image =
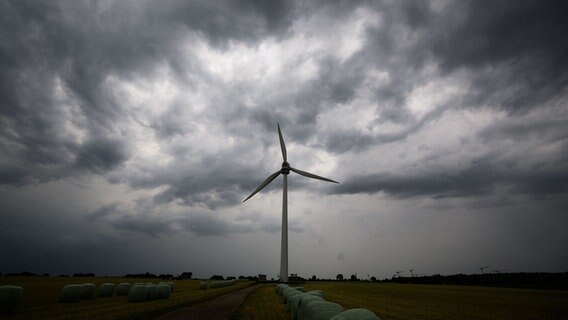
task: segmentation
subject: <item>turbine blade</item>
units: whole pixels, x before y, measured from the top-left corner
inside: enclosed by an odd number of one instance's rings
[[[284,162],[288,161],[287,160],[287,155],[286,148],[279,124],[277,123],[278,130],[280,143],[281,148],[282,152],[282,154]]]
[[[244,198],[243,203],[249,199],[253,196],[263,188],[276,178],[281,172],[280,170],[271,175],[258,187],[245,199]]]
[[[323,177],[307,172],[291,167],[290,166],[290,170],[296,173],[306,177],[317,179],[330,182],[337,183],[339,182]]]

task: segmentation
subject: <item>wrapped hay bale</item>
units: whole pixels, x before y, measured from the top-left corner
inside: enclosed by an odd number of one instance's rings
[[[166,283],[157,286],[157,299],[169,299],[171,291],[170,285]]]
[[[167,283],[170,287],[170,292],[173,293],[174,289],[174,283],[172,282],[167,282]]]
[[[116,288],[116,295],[119,296],[128,296],[131,288],[132,287],[130,283],[120,283]]]
[[[99,287],[98,296],[99,297],[112,297],[114,293],[115,288],[115,284],[113,283],[104,283]]]
[[[339,314],[344,311],[344,308],[340,305],[336,303],[325,301],[310,301],[306,306],[304,315],[305,319],[314,320],[328,320]]]
[[[281,284],[281,285],[278,289],[278,294],[281,295],[282,295],[283,291],[287,288],[288,288],[290,287],[286,284]]]
[[[146,290],[147,288],[146,295],[146,301],[156,300],[158,298],[157,285],[153,284],[149,285],[146,285]]]
[[[308,295],[304,293],[300,293],[302,294],[291,296],[288,300],[288,305],[291,315],[291,319],[294,320],[296,319],[296,314],[298,307],[298,305],[302,297]]]
[[[201,283],[200,281],[199,289],[202,290],[206,290],[208,289],[208,285],[207,282],[202,281]]]
[[[82,289],[82,285],[76,284],[65,285],[61,292],[59,298],[59,302],[76,302],[80,300]]]
[[[312,301],[323,301],[323,298],[317,296],[306,294],[307,295],[301,297],[300,301],[298,302],[298,306],[296,312],[296,320],[304,320],[305,309],[308,303]]]
[[[295,291],[290,291],[284,296],[283,301],[284,299],[284,304],[287,304],[288,306],[288,310],[290,309],[289,302],[289,298],[294,296],[297,295],[301,295],[302,293],[302,292],[294,290]]]
[[[128,296],[128,301],[131,302],[142,302],[146,301],[146,296],[147,290],[146,285],[142,284],[135,284],[130,290]]]
[[[96,285],[92,283],[83,283],[82,285],[82,289],[80,297],[81,300],[89,300],[93,298],[96,289]]]
[[[351,309],[344,311],[330,319],[331,320],[379,320],[381,319],[377,316],[371,311],[367,309],[361,308],[354,308],[356,309]]]
[[[287,303],[287,300],[288,296],[295,295],[303,292],[297,290],[297,289],[293,287],[289,287],[285,289],[284,289],[282,293],[283,302],[286,303]]]
[[[318,296],[323,298],[324,297],[323,292],[322,290],[312,290],[314,291],[305,292],[308,294]]]
[[[19,286],[7,285],[9,286],[0,286],[0,314],[11,313],[18,305],[21,301],[23,294],[23,288]]]
[[[283,302],[284,300],[285,302],[285,297],[291,292],[297,292],[297,290],[296,290],[292,287],[288,287],[283,289],[281,294]]]
[[[301,292],[305,292],[304,287],[295,287],[295,289]]]

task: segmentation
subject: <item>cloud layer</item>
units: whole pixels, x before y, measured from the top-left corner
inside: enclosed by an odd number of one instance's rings
[[[172,248],[191,238],[195,251],[217,250],[230,240],[242,251],[255,250],[249,239],[277,243],[280,226],[280,180],[244,205],[240,201],[281,165],[275,123],[281,124],[292,166],[341,181],[338,186],[295,176],[290,177],[292,215],[289,227],[299,239],[311,242],[297,258],[299,272],[318,272],[313,249],[329,250],[330,267],[321,272],[331,274],[340,268],[367,268],[365,272],[388,273],[378,257],[396,252],[397,234],[390,234],[390,245],[374,260],[354,259],[360,251],[370,249],[375,240],[346,238],[346,245],[338,245],[331,234],[341,234],[343,226],[335,221],[351,211],[356,216],[372,216],[372,226],[389,220],[393,228],[404,228],[402,216],[448,208],[483,226],[488,222],[485,211],[527,222],[521,228],[542,223],[541,207],[548,219],[565,219],[557,214],[567,205],[568,179],[567,46],[564,31],[568,28],[561,1],[463,1],[358,1],[354,2],[236,1],[87,1],[69,2],[4,1],[0,5],[0,180],[4,243],[23,243],[10,249],[22,255],[14,262],[0,264],[0,268],[11,270],[39,264],[30,252],[34,241],[43,241],[47,251],[62,252],[58,240],[43,239],[48,234],[66,232],[58,223],[87,232],[89,239],[79,241],[82,232],[70,232],[66,239],[117,255],[128,251],[129,261],[139,261],[137,240],[167,242]],[[545,256],[540,264],[527,264],[519,255],[511,258],[512,267],[557,270],[566,268],[567,255],[559,257]],[[459,235],[459,230],[443,238],[430,238],[434,256],[445,249],[445,241]],[[267,273],[277,261],[254,268],[243,262],[235,270]],[[23,221],[49,217],[42,232]],[[173,248],[162,254],[172,262],[163,269],[178,269]],[[556,234],[545,243],[560,250],[564,237]],[[441,271],[455,271],[471,262],[451,263]],[[118,268],[101,272],[135,272],[127,262]],[[205,276],[212,266],[204,262],[193,266]],[[498,238],[514,234],[517,227],[506,227]],[[66,269],[54,262],[42,268],[55,271]],[[400,264],[410,263],[406,257],[393,255]],[[494,239],[496,248],[513,248]],[[108,249],[115,243],[125,243],[123,249]],[[412,229],[419,224],[411,219],[406,227]],[[61,192],[77,195],[65,201]],[[331,216],[322,220],[320,209]],[[479,260],[496,258],[480,254]]]

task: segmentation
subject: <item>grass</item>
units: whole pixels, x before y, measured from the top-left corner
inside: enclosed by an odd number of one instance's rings
[[[477,320],[492,319],[568,319],[568,291],[537,290],[445,285],[416,285],[392,284],[316,282],[310,282],[305,285],[306,290],[320,289],[324,291],[324,299],[338,303],[346,309],[355,308],[366,308],[377,314],[382,320],[417,319],[449,320],[453,319],[460,320],[473,319]]]
[[[259,319],[282,320],[290,320],[290,314],[286,308],[286,305],[282,303],[282,299],[275,291],[275,285],[267,285],[254,290],[245,300],[235,315],[231,320],[248,320]]]
[[[325,300],[338,303],[346,309],[357,308],[366,308],[372,311],[383,320],[431,319],[436,320],[490,320],[513,319],[517,320],[530,319],[568,319],[568,291],[496,288],[468,286],[440,285],[420,285],[337,282],[307,282],[304,286],[306,291],[319,289],[323,290]],[[274,285],[255,290],[245,301],[238,312],[237,320],[250,319],[287,319],[291,316],[274,290]]]
[[[158,315],[186,306],[210,299],[231,291],[243,288],[255,283],[252,282],[237,282],[232,286],[223,288],[204,290],[199,289],[200,280],[185,280],[175,281],[174,291],[168,300],[158,300],[140,303],[128,303],[128,296],[115,296],[107,298],[100,298],[96,297],[92,300],[84,300],[74,303],[58,303],[59,294],[64,286],[68,284],[94,283],[99,288],[102,283],[147,282],[151,280],[145,279],[103,277],[89,278],[61,277],[15,277],[1,276],[0,285],[17,285],[24,288],[23,298],[21,303],[11,315],[2,315],[1,319],[21,319],[25,320],[50,319],[62,320],[67,319],[151,319]],[[157,284],[159,280],[152,281]]]

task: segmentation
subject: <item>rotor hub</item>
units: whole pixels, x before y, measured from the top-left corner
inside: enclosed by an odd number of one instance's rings
[[[285,162],[282,163],[281,174],[288,175],[290,171],[290,167],[289,163],[285,161]]]

